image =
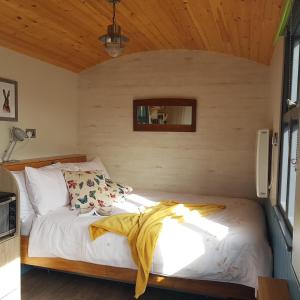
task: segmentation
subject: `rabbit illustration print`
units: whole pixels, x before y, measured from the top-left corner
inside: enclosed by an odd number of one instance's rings
[[[3,89],[4,101],[3,107],[3,111],[5,111],[9,113],[10,113],[10,108],[9,99],[10,95],[10,91],[9,89],[6,94],[6,90],[4,89]]]
[[[17,86],[17,82],[9,79],[6,79],[0,78],[0,121],[17,121],[18,119],[18,111]]]

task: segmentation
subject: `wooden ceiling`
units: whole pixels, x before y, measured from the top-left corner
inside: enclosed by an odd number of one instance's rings
[[[273,50],[273,40],[278,26],[284,0],[122,0],[117,7],[117,21],[122,26],[123,32],[131,41],[126,45],[125,54],[149,50],[170,49],[200,49],[225,53],[246,58],[264,64],[269,64]],[[0,28],[0,45],[76,72],[80,71],[110,58],[97,38],[106,33],[106,26],[111,23],[112,6],[105,0],[0,0],[1,9]]]

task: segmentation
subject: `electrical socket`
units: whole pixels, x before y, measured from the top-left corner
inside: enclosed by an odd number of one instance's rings
[[[28,137],[29,138],[36,138],[36,129],[25,129],[26,134]]]

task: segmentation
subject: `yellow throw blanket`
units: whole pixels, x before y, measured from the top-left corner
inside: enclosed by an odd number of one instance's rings
[[[147,208],[144,212],[139,214],[133,213],[120,214],[104,218],[94,223],[89,226],[90,236],[92,240],[108,232],[112,232],[127,237],[131,249],[132,257],[138,269],[136,283],[135,294],[135,298],[137,298],[145,292],[148,279],[151,269],[154,252],[159,234],[163,225],[163,221],[167,218],[177,219],[179,221],[184,221],[184,212],[181,213],[180,208],[184,208],[183,211],[187,209],[190,211],[197,211],[201,216],[205,216],[221,210],[225,208],[225,205],[207,204],[183,204],[173,201],[163,201],[152,207]]]

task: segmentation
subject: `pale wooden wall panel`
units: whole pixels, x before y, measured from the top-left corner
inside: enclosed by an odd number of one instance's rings
[[[79,131],[82,153],[101,156],[113,179],[133,185],[133,187],[173,191],[182,191],[196,193],[255,198],[255,186],[254,169],[256,133],[257,129],[271,126],[269,110],[269,68],[246,60],[220,54],[198,51],[177,50],[141,53],[109,61],[81,73],[80,78],[80,122]],[[148,97],[186,97],[198,99],[197,122],[197,132],[191,133],[133,132],[132,127],[132,99]]]

